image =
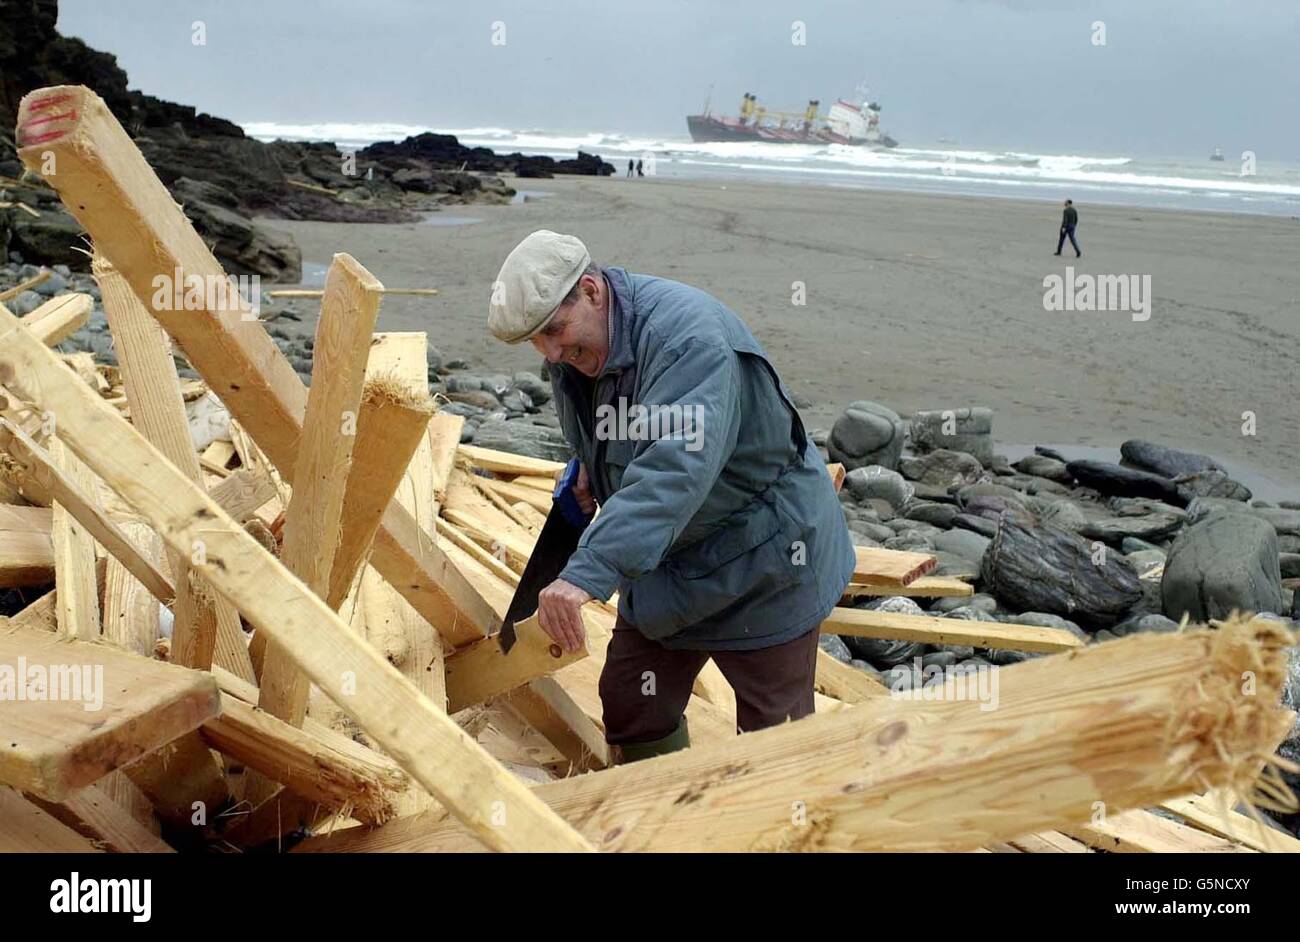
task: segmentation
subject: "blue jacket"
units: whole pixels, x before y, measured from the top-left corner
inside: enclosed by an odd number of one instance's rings
[[[563,432],[588,470],[600,511],[560,577],[603,601],[619,590],[619,613],[646,636],[674,649],[753,650],[783,643],[814,629],[834,607],[852,576],[855,555],[838,498],[817,448],[808,438],[791,398],[757,340],[734,313],[709,294],[678,282],[612,268],[603,272],[612,295],[610,350],[601,375],[592,380],[566,364],[550,368],[556,408]]]

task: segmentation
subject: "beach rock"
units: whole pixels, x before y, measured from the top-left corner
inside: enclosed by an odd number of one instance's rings
[[[914,500],[907,505],[906,514],[909,519],[920,521],[944,529],[948,529],[953,525],[953,521],[958,514],[958,509],[954,505]]]
[[[959,555],[936,549],[931,554],[936,558],[936,567],[931,574],[938,576],[946,576],[970,580],[976,577],[979,571],[973,561]]]
[[[1300,553],[1283,552],[1279,556],[1280,574],[1282,578],[1300,578]]]
[[[479,425],[474,434],[474,443],[480,446],[553,461],[567,462],[572,455],[572,451],[558,431],[524,421],[507,421],[503,419],[486,418]]]
[[[819,647],[836,660],[847,664],[852,660],[852,656],[847,646],[840,636],[832,634],[822,634],[819,638]]]
[[[68,279],[57,272],[51,272],[50,276],[44,281],[32,288],[36,293],[48,299],[68,290],[69,284]]]
[[[935,546],[931,539],[923,533],[916,531],[908,531],[889,538],[882,543],[883,548],[896,551],[919,553],[933,553]]]
[[[1198,497],[1212,497],[1243,501],[1249,501],[1253,495],[1250,489],[1229,477],[1224,471],[1212,468],[1201,471],[1177,476],[1173,480],[1180,497],[1189,502]]]
[[[1121,542],[1121,549],[1126,555],[1145,550],[1153,550],[1164,553],[1165,549],[1161,546],[1156,545],[1150,542],[1134,537],[1125,537]]]
[[[1142,598],[1142,586],[1128,561],[1118,554],[1107,554],[1102,562],[1095,562],[1092,547],[1076,534],[1050,525],[1030,526],[1005,516],[983,559],[981,574],[982,582],[1000,602],[1018,610],[1046,612],[1070,617],[1090,626],[1109,624]]]
[[[1136,497],[1150,497],[1179,506],[1186,505],[1172,481],[1158,474],[1129,468],[1113,463],[1088,460],[1067,462],[1067,469],[1081,484],[1095,489],[1103,494]]]
[[[907,479],[946,488],[970,484],[980,480],[984,472],[983,466],[970,454],[944,449],[937,450],[918,456],[906,456],[900,459],[898,469]]]
[[[1037,454],[1033,454],[1024,457],[1013,463],[1013,467],[1022,473],[1044,478],[1066,485],[1072,484],[1073,478],[1068,471],[1064,461]]]
[[[446,395],[450,401],[469,404],[483,410],[490,411],[499,408],[502,404],[500,400],[490,393],[482,390],[464,392],[448,391]]]
[[[534,404],[540,406],[550,401],[552,394],[551,386],[534,373],[526,371],[515,372],[511,378],[513,386],[527,394]]]
[[[1172,478],[1185,474],[1191,474],[1210,469],[1222,469],[1218,462],[1208,456],[1182,451],[1143,440],[1134,439],[1123,442],[1120,449],[1123,459],[1133,465],[1167,478]]]
[[[942,615],[942,617],[961,620],[996,623],[999,619],[984,609],[966,605],[951,609]]]
[[[1007,615],[999,619],[1005,623],[1056,629],[1065,631],[1082,641],[1087,642],[1092,637],[1076,623],[1053,613],[1031,611],[1018,614]]]
[[[1183,516],[1170,514],[1148,514],[1137,516],[1119,516],[1088,520],[1079,531],[1080,535],[1090,539],[1099,539],[1118,546],[1125,537],[1135,537],[1145,540],[1159,539],[1175,532],[1183,525]]]
[[[1089,522],[1083,511],[1075,504],[1067,500],[1060,500],[1050,504],[1038,514],[1040,522],[1073,532],[1080,532]]]
[[[1276,534],[1267,522],[1246,514],[1216,514],[1187,528],[1175,540],[1168,556],[1161,585],[1164,615],[1179,621],[1186,613],[1194,622],[1226,617],[1234,610],[1278,613],[1282,607],[1281,579]]]
[[[864,536],[876,544],[882,544],[886,541],[895,537],[896,533],[883,525],[859,519],[855,519],[847,523],[851,532]]]
[[[26,290],[4,303],[11,313],[19,317],[24,316],[34,310],[46,301],[46,298],[32,290]]]
[[[1159,613],[1151,613],[1127,619],[1113,626],[1110,630],[1117,638],[1136,633],[1173,633],[1178,631],[1180,624]]]
[[[9,249],[20,253],[25,259],[38,261],[46,265],[61,263],[79,271],[88,271],[89,258],[79,250],[85,247],[82,227],[70,214],[59,209],[46,208],[35,218],[18,211],[9,210]]]
[[[834,423],[826,443],[828,453],[832,461],[842,463],[848,471],[871,465],[877,465],[892,470],[896,468],[905,440],[903,421],[895,412],[880,404],[864,400],[851,403]]]
[[[970,596],[942,598],[935,601],[930,607],[930,614],[941,614],[961,608],[970,608],[990,614],[996,613],[998,609],[997,601],[993,596],[983,593],[977,593]]]
[[[913,446],[919,453],[940,449],[969,453],[984,467],[993,464],[992,410],[986,407],[966,408],[918,411],[911,418],[910,433]]]
[[[978,498],[990,497],[999,499],[1000,503],[996,502],[985,505],[999,508],[999,512],[1006,509],[1008,504],[1022,511],[1028,506],[1023,494],[1000,483],[983,481],[962,486],[956,491],[959,506],[968,513],[973,502]]]
[[[903,507],[913,496],[913,489],[899,473],[879,465],[858,467],[848,472],[843,485],[850,493],[854,499],[860,502],[875,499],[884,500],[896,511]]]
[[[972,561],[974,565],[978,568],[991,541],[989,538],[968,530],[959,528],[943,532],[933,539],[933,545],[936,549],[956,554]]]
[[[269,228],[243,215],[232,207],[235,201],[215,184],[182,178],[172,186],[173,195],[183,206],[187,216],[229,274],[238,275],[256,275],[270,282],[298,283],[302,276],[302,255],[292,236]]]
[[[953,526],[959,528],[970,531],[989,538],[995,535],[997,528],[997,520],[968,514],[957,514],[953,519]]]
[[[1189,504],[1187,510],[1187,523],[1194,524],[1215,515],[1233,514],[1251,516],[1264,520],[1271,525],[1279,536],[1300,536],[1300,510],[1281,508],[1255,507],[1235,500],[1209,497],[1198,497]]]
[[[1140,551],[1124,554],[1140,577],[1166,564],[1166,554],[1160,550],[1140,550]]]

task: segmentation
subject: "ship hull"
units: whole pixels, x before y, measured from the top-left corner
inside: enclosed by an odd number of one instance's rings
[[[686,118],[691,139],[698,143],[721,142],[751,142],[805,144],[844,144],[874,148],[888,148],[896,146],[896,142],[887,135],[876,141],[858,138],[851,138],[826,130],[804,133],[799,130],[758,127],[751,125],[742,125],[737,119],[704,115],[690,115]]]

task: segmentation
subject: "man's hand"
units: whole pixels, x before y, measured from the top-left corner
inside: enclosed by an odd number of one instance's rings
[[[557,579],[538,594],[538,616],[540,625],[550,638],[571,653],[581,649],[585,640],[585,631],[580,612],[581,606],[592,598],[587,592],[561,579]]]

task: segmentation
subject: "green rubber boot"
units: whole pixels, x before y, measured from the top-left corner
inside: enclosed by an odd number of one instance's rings
[[[617,747],[622,752],[618,764],[624,764],[671,753],[689,747],[690,741],[687,719],[683,715],[677,728],[671,733],[657,740],[643,743],[627,743]]]

